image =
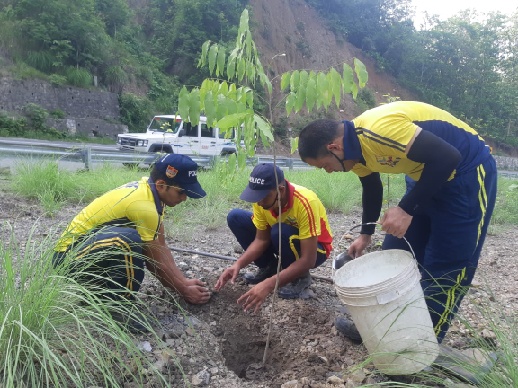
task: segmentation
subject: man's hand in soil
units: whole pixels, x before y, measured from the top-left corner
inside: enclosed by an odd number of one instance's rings
[[[230,280],[233,285],[240,271],[240,267],[236,264],[238,263],[234,263],[233,265],[226,269],[224,271],[219,278],[215,286],[215,290],[218,291],[223,287],[224,287],[229,280]]]
[[[245,312],[252,310],[256,312],[260,309],[266,298],[269,294],[273,291],[275,283],[274,283],[272,288],[272,280],[275,281],[275,278],[271,277],[259,283],[253,287],[247,292],[240,297],[237,301],[238,304],[242,306]]]
[[[198,279],[187,279],[181,292],[182,295],[187,302],[194,304],[203,304],[208,302],[211,296],[211,294],[205,283]]]

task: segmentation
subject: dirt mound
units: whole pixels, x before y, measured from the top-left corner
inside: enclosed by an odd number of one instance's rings
[[[309,6],[302,0],[273,0],[267,1],[251,0],[251,27],[254,33],[254,39],[259,50],[263,64],[270,78],[274,78],[274,87],[278,94],[279,78],[275,78],[286,71],[301,69],[323,71],[335,65],[340,70],[343,63],[352,65],[354,56],[358,58],[366,65],[369,76],[367,87],[373,92],[377,103],[386,102],[384,95],[396,96],[402,99],[413,99],[412,94],[398,85],[394,78],[376,68],[374,61],[341,37],[337,36],[325,27],[326,23],[314,9]],[[360,113],[351,96],[346,96],[343,100],[339,110],[334,106],[330,107],[329,116],[338,116],[349,119]],[[276,115],[278,120],[285,113],[282,109],[278,109]],[[297,126],[298,119],[293,114],[290,120]],[[280,95],[276,94],[274,100],[279,101]]]

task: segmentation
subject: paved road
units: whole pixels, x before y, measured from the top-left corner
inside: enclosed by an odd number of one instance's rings
[[[116,144],[110,145],[99,144],[95,143],[75,142],[70,142],[55,140],[46,140],[32,139],[20,138],[4,137],[0,137],[0,144],[24,145],[30,147],[40,146],[59,147],[68,147],[72,148],[75,147],[79,148],[90,147],[93,149],[106,150],[117,150]]]
[[[56,140],[47,140],[20,138],[4,137],[0,137],[0,168],[7,168],[11,169],[15,167],[20,160],[26,161],[30,158],[36,162],[40,161],[44,156],[31,155],[31,151],[35,149],[46,151],[49,157],[59,157],[59,151],[54,156],[52,151],[75,148],[82,149],[89,147],[93,150],[100,152],[104,151],[109,152],[117,152],[118,150],[115,144],[111,145],[106,145],[94,143],[68,142]],[[59,160],[58,164],[62,168],[73,171],[85,168],[85,162],[66,160]],[[14,147],[20,151],[15,154],[3,153],[1,152],[4,147],[12,151]],[[92,167],[96,166],[95,162]]]

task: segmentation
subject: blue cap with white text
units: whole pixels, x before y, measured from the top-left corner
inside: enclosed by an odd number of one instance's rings
[[[153,168],[157,170],[163,178],[168,184],[177,186],[185,190],[187,196],[193,198],[201,198],[206,196],[206,192],[202,188],[197,179],[197,175],[198,165],[188,155],[174,154],[166,154],[154,163]]]
[[[282,170],[277,166],[271,163],[263,163],[257,165],[250,174],[249,181],[247,186],[240,196],[242,200],[253,203],[256,203],[262,200],[271,190],[276,188],[278,184],[282,184],[284,181],[284,175]],[[277,174],[277,180],[275,179]]]

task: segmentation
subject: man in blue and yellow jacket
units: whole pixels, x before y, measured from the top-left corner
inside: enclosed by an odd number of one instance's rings
[[[362,187],[363,224],[360,235],[350,246],[348,252],[352,257],[359,257],[370,243],[376,225],[365,225],[376,221],[387,234],[381,249],[409,249],[406,239],[414,251],[422,273],[422,284],[437,338],[442,341],[452,318],[473,279],[495,203],[497,178],[495,161],[491,154],[490,148],[474,129],[444,110],[421,102],[398,101],[368,110],[351,121],[317,120],[302,129],[299,139],[299,155],[305,162],[331,173],[352,171],[359,177]],[[405,174],[407,190],[397,206],[387,209],[380,219],[383,195],[380,173]],[[340,317],[336,323],[337,329],[354,336],[354,326]]]
[[[79,275],[78,279],[101,290],[105,288],[107,298],[131,299],[134,292],[138,291],[143,280],[146,267],[165,286],[175,290],[187,301],[195,304],[206,303],[210,297],[210,292],[204,283],[198,279],[188,279],[176,265],[170,249],[166,245],[163,221],[166,206],[173,207],[189,198],[203,198],[206,194],[197,180],[197,164],[186,155],[166,154],[155,163],[149,178],[145,177],[139,181],[131,182],[110,191],[97,198],[84,208],[70,223],[61,236],[55,248],[54,265],[58,266],[64,263],[68,266],[71,275]]]

